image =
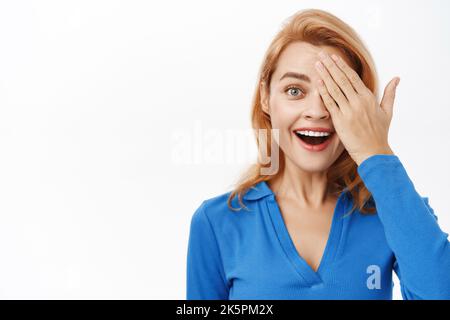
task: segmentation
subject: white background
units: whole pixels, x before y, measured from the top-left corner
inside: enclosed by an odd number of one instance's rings
[[[250,127],[250,104],[263,54],[284,20],[300,9],[315,8],[328,10],[350,24],[361,36],[374,57],[379,72],[381,90],[393,76],[401,76],[390,133],[390,146],[400,158],[421,196],[428,196],[443,229],[450,232],[450,214],[447,202],[450,191],[449,142],[450,101],[448,97],[450,42],[449,1],[164,1],[0,1],[0,299],[185,299],[186,253],[190,218],[202,200],[228,191],[252,158],[228,163],[215,162],[197,153],[196,162],[175,161],[179,140],[174,140],[174,132],[185,134],[188,150],[202,150],[202,142],[195,138],[194,127],[202,126],[202,140],[207,130],[244,130]],[[396,281],[395,298],[401,298]]]

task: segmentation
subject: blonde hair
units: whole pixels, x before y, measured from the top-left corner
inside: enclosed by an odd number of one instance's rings
[[[252,103],[251,116],[252,126],[256,133],[260,129],[266,129],[268,137],[261,142],[258,134],[255,135],[259,156],[264,149],[269,157],[271,153],[272,129],[270,117],[263,111],[261,101],[261,90],[269,90],[271,77],[275,69],[279,57],[282,52],[292,41],[303,41],[316,46],[332,46],[341,51],[349,60],[353,68],[358,74],[368,89],[372,91],[378,102],[378,78],[375,65],[369,52],[363,42],[352,28],[334,15],[325,11],[317,9],[304,9],[289,17],[271,43],[265,54],[259,73],[259,77]],[[347,189],[352,196],[353,204],[350,214],[357,208],[364,214],[376,212],[372,196],[357,173],[357,166],[345,149],[327,171],[328,191],[336,195]],[[253,186],[263,181],[268,181],[275,178],[283,172],[285,164],[283,151],[279,149],[279,169],[277,173],[272,175],[261,175],[261,169],[270,167],[271,163],[265,164],[261,163],[260,158],[246,171],[238,181],[235,188],[230,194],[227,201],[228,207],[233,210],[239,210],[246,206],[242,201],[243,195]],[[236,195],[241,207],[237,208],[232,207],[231,202]],[[261,148],[261,144],[265,144],[264,148]]]

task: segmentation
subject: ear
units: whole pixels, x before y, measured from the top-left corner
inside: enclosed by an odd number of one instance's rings
[[[261,80],[260,87],[260,94],[262,110],[268,115],[270,115],[269,112],[270,112],[269,103],[269,89],[263,80],[262,82]]]

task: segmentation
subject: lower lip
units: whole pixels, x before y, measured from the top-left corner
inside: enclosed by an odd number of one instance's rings
[[[294,134],[296,138],[305,149],[309,151],[317,152],[325,150],[331,142],[332,139],[335,133],[331,133],[333,134],[325,141],[321,144],[317,145],[311,145],[306,143],[301,139],[294,133],[292,134]]]

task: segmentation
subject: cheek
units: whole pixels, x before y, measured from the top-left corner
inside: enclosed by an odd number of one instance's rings
[[[284,153],[289,153],[292,147],[291,144],[290,129],[293,123],[291,119],[281,112],[276,112],[271,115],[271,121],[273,129],[279,129],[279,146]]]
[[[270,101],[271,110],[271,114],[270,112],[272,126],[273,128],[282,129],[285,127],[288,119],[287,112],[285,106],[274,98],[273,97]]]
[[[289,135],[290,129],[292,126],[295,120],[288,112],[282,108],[277,108],[273,107],[273,111],[271,114],[271,121],[272,127],[273,129],[277,129],[279,130],[280,140],[280,144],[285,144],[282,142],[289,138]]]
[[[291,133],[292,135],[291,129],[292,130],[295,123],[297,123],[300,115],[301,105],[299,105],[299,101],[288,101],[277,95],[273,95],[270,100],[271,110],[271,121],[273,129],[279,129],[279,138],[280,146],[285,153],[290,147],[289,146],[292,140]]]
[[[300,114],[301,107],[298,102],[289,101],[283,100],[279,97],[274,97],[271,101],[271,113],[272,125],[277,128],[282,129],[288,129],[297,121]]]

